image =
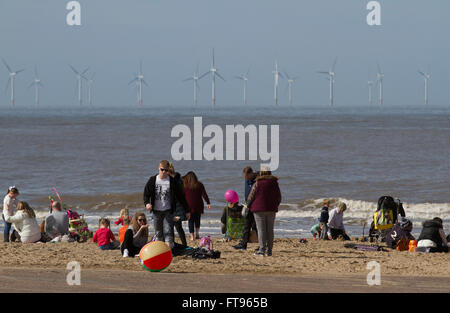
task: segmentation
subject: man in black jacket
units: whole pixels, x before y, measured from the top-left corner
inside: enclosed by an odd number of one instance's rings
[[[168,176],[170,164],[167,160],[163,160],[159,164],[158,170],[159,174],[151,177],[146,184],[143,197],[145,206],[148,211],[153,212],[156,240],[165,242],[171,248],[173,247],[174,237],[174,233],[173,214],[176,208],[177,199],[185,209],[187,220],[190,216],[190,210],[182,190],[169,174]]]

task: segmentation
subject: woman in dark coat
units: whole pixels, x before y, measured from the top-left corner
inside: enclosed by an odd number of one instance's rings
[[[275,216],[281,201],[281,193],[278,182],[278,178],[272,175],[271,171],[266,168],[262,168],[252,188],[247,201],[250,211],[254,213],[255,220],[258,234],[259,249],[254,255],[268,256],[272,256],[272,252],[274,236],[274,226]]]

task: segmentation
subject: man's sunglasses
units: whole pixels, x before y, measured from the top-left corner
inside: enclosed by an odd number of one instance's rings
[[[168,172],[170,170],[168,169],[160,168],[160,171],[164,172]]]

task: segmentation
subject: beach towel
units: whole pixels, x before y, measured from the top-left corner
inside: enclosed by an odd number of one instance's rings
[[[353,249],[361,251],[385,251],[382,246],[374,245],[367,245],[349,244],[345,244],[344,247]]]

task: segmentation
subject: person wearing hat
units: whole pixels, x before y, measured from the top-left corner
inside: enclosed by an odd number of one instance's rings
[[[350,240],[350,238],[346,233],[345,228],[343,222],[343,215],[347,207],[345,203],[341,202],[338,207],[330,211],[329,216],[328,229],[328,233],[329,239],[333,239],[334,240],[338,238],[340,236],[342,236],[344,240]]]
[[[412,222],[408,219],[404,217],[401,217],[400,221],[397,222],[390,230],[386,237],[386,242],[387,246],[393,249],[395,249],[399,241],[403,239],[409,242],[409,240],[415,240],[415,238],[411,233],[413,226]]]

